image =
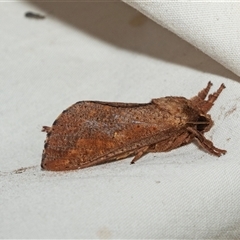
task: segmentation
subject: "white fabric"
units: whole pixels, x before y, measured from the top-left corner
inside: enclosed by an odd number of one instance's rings
[[[240,133],[239,120],[240,108],[239,95],[240,89],[238,77],[191,45],[147,18],[123,2],[31,2],[0,2],[0,50],[1,54],[0,75],[0,137],[0,238],[86,238],[91,239],[115,238],[195,239],[240,239],[240,176],[239,151]],[[152,98],[162,97],[167,95],[193,97],[211,80],[214,85],[212,91],[216,90],[222,82],[227,86],[210,112],[215,124],[206,137],[212,140],[216,146],[228,150],[227,154],[219,158],[209,155],[193,143],[167,153],[147,154],[134,165],[130,165],[131,158],[121,161],[72,172],[60,173],[40,171],[41,155],[46,135],[40,131],[43,125],[50,125],[65,108],[78,101],[91,100],[133,102],[148,102]],[[23,14],[29,10],[47,15],[45,20],[26,19]],[[21,171],[15,170],[27,167]]]
[[[131,1],[127,0],[122,0],[140,11],[158,23],[176,34],[183,39],[187,41],[238,75],[240,75],[240,46],[239,42],[240,36],[240,20],[239,16],[240,10],[240,2],[204,2],[188,1],[184,2],[180,1],[170,1],[166,2],[161,0],[148,1],[134,0]]]

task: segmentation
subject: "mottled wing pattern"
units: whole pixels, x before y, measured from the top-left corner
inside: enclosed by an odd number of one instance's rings
[[[132,104],[116,103],[94,102],[78,102],[63,112],[56,120],[48,131],[48,133],[43,154],[42,165],[44,169],[44,164],[52,165],[53,168],[59,168],[74,169],[122,158],[134,154],[134,150],[143,146],[158,142],[162,139],[169,138],[169,130],[172,126],[172,122],[166,123],[166,119],[171,115],[166,112],[160,111],[156,111],[154,104]],[[125,108],[129,108],[127,112]],[[159,132],[162,132],[161,137]]]

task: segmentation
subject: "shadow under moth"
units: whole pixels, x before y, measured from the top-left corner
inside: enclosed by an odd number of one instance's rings
[[[182,97],[166,97],[154,99],[148,103],[126,103],[91,101],[81,101],[76,103],[63,111],[53,123],[51,127],[44,126],[42,130],[47,133],[43,152],[41,165],[42,169],[54,171],[59,171],[79,169],[126,158],[133,155],[132,163],[134,163],[144,155],[151,152],[165,152],[187,144],[196,139],[200,146],[208,152],[219,157],[227,151],[215,147],[211,141],[205,138],[203,134],[211,129],[213,122],[208,112],[224,88],[226,87],[222,84],[217,91],[212,94],[207,95],[213,83],[209,82],[206,88],[199,92],[198,95],[190,99]]]

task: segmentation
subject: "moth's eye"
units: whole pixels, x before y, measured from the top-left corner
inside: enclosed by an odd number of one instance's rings
[[[197,130],[200,131],[204,131],[206,127],[207,128],[209,124],[209,119],[204,116],[200,116],[198,119],[198,123],[199,123],[197,126]]]

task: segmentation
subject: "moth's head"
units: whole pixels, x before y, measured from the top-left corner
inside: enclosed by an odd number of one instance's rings
[[[199,114],[198,119],[195,124],[196,125],[196,129],[201,132],[203,133],[209,131],[213,125],[213,122],[210,115],[208,114]]]

